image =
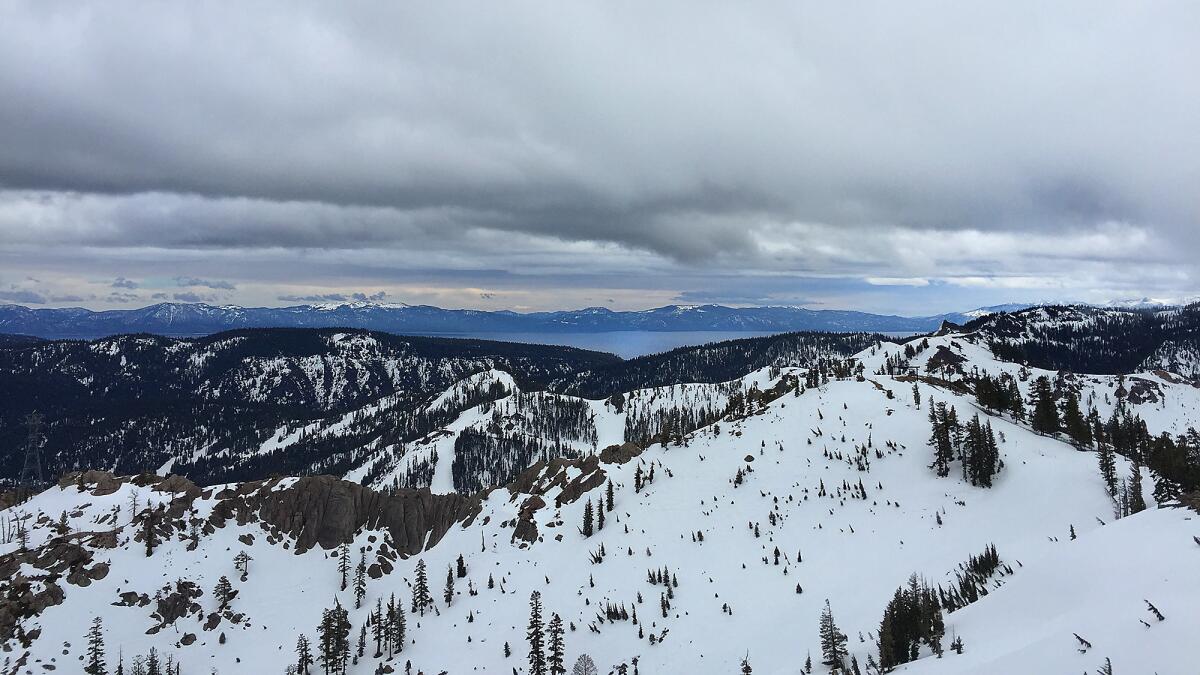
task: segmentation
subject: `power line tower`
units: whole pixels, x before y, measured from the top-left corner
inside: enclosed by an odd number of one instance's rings
[[[25,419],[28,431],[27,443],[23,467],[20,476],[19,485],[24,488],[40,487],[44,482],[41,455],[41,449],[45,442],[45,437],[42,431],[44,417],[35,411],[27,415]]]

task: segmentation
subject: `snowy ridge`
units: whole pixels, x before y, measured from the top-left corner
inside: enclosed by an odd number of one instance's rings
[[[946,635],[963,638],[965,652],[937,658],[925,647],[904,673],[1089,673],[1110,658],[1116,672],[1187,672],[1196,664],[1187,636],[1198,631],[1200,517],[1185,509],[1154,509],[1152,476],[1142,475],[1150,510],[1117,521],[1094,454],[982,409],[957,385],[971,370],[1011,371],[1023,387],[1041,371],[997,360],[985,344],[961,335],[932,336],[904,373],[876,374],[904,345],[886,343],[859,354],[864,373],[805,387],[806,371],[795,367],[757,371],[726,385],[675,385],[597,401],[555,395],[564,407],[587,406],[596,441],[568,443],[582,458],[539,461],[514,483],[480,494],[477,512],[419,555],[388,562],[389,571],[369,580],[360,610],[351,587],[341,591],[337,557],[318,547],[297,555],[294,541],[259,523],[228,520],[190,547],[186,529],[163,540],[149,558],[131,525],[131,484],[102,497],[93,486],[54,488],[0,514],[7,523],[25,522],[30,549],[49,541],[62,511],[71,532],[114,532],[115,545],[72,534],[108,572],[84,584],[59,581],[66,599],[22,621],[29,647],[9,639],[14,662],[28,650],[27,665],[75,663],[90,618],[103,615],[109,656],[169,652],[190,671],[283,673],[300,633],[314,643],[321,610],[339,601],[349,612],[352,642],[377,602],[395,594],[408,612],[418,560],[427,564],[437,611],[408,617],[408,643],[389,664],[397,673],[411,660],[414,672],[523,672],[529,593],[539,591],[547,613],[563,617],[568,665],[585,652],[606,670],[636,660],[640,672],[733,672],[747,653],[756,673],[795,673],[808,655],[820,663],[817,622],[827,599],[858,663],[873,655],[883,607],[911,573],[947,585],[962,562],[992,543],[1013,574],[986,597],[946,616]],[[432,491],[452,489],[453,438],[465,429],[497,422],[519,431],[523,391],[501,371],[472,373],[429,400],[428,409],[456,410],[452,420],[416,444],[364,448],[367,462],[437,456]],[[1177,432],[1198,422],[1200,390],[1168,373],[1127,376],[1071,376],[1069,383],[1097,406],[1133,405],[1152,430]],[[964,420],[977,412],[994,427],[1004,467],[991,490],[972,486],[955,471],[938,479],[930,466],[928,407],[933,400],[953,406]],[[726,413],[720,420],[667,442],[591,453],[623,441],[627,416],[685,402],[710,404]],[[179,579],[196,583],[200,611],[187,613],[153,633],[156,592]],[[354,561],[378,562],[394,532],[363,529],[346,537]],[[206,616],[218,611],[212,589],[223,574],[239,593],[218,627],[205,631]],[[211,489],[193,503],[196,519],[222,512],[238,485],[226,493]],[[614,507],[590,537],[581,532],[585,509],[602,507],[611,482]],[[466,393],[495,383],[505,395],[457,410]],[[449,606],[441,597],[442,582],[461,554],[467,577],[456,579]],[[365,654],[348,672],[373,674],[381,663],[369,638]],[[51,582],[44,569],[24,562],[19,571],[40,590]],[[253,558],[247,581],[241,581],[231,559],[243,549]],[[603,616],[606,603],[637,613],[638,621]],[[148,605],[113,605],[125,592],[148,595]],[[665,568],[678,585],[653,583],[647,574]],[[1160,623],[1137,599],[1150,600],[1167,618]],[[140,500],[168,501],[170,496],[142,488]],[[1118,475],[1130,476],[1130,463],[1118,457]],[[13,554],[20,546],[10,539],[0,552]],[[1093,645],[1081,654],[1075,632]],[[252,490],[284,490],[291,482]],[[366,477],[366,463],[348,477]],[[342,433],[335,422],[320,433]]]

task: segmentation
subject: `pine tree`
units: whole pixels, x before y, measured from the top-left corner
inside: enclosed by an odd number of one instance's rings
[[[912,386],[912,396],[915,408],[920,409],[921,405],[921,396],[920,391],[916,382],[914,382]]]
[[[84,671],[88,675],[107,675],[107,666],[105,662],[105,655],[102,620],[100,617],[95,617],[86,635],[87,647]]]
[[[1074,390],[1068,390],[1064,405],[1062,421],[1063,427],[1070,438],[1079,446],[1086,446],[1091,444],[1092,439],[1091,428],[1082,413],[1078,396]]]
[[[296,667],[296,671],[298,675],[309,675],[310,669],[314,662],[309,641],[305,635],[301,634],[298,638],[296,649],[297,660]]]
[[[748,655],[742,659],[739,670],[740,675],[752,675],[753,670],[749,662]]]
[[[586,503],[584,508],[583,515],[582,532],[585,537],[591,537],[593,534],[593,510],[590,498]]]
[[[462,554],[460,554],[457,559],[456,563],[457,567],[456,573],[459,578],[465,578],[467,575],[467,569],[464,558]]]
[[[1043,434],[1055,434],[1059,432],[1061,427],[1058,410],[1054,400],[1052,387],[1049,379],[1044,375],[1035,380],[1033,391],[1033,415],[1031,421],[1033,430]]]
[[[546,661],[544,647],[541,595],[539,591],[532,591],[530,599],[530,615],[527,633],[527,640],[529,644],[529,675],[546,675]]]
[[[931,435],[928,443],[934,448],[934,459],[930,466],[935,472],[938,477],[948,477],[950,469],[950,464],[953,459],[953,427],[956,423],[954,418],[944,402],[935,403],[931,402],[929,408],[929,418],[931,425]]]
[[[443,595],[445,603],[449,607],[452,603],[454,595],[454,581],[455,577],[453,567],[448,566],[447,571],[445,588]]]
[[[148,507],[143,516],[143,529],[142,533],[145,546],[146,556],[150,558],[153,554],[157,542],[155,532],[155,511]]]
[[[605,499],[606,499],[605,509],[609,512],[612,512],[614,508],[614,488],[611,478],[607,482]]]
[[[1132,466],[1130,481],[1129,479],[1128,512],[1131,515],[1144,511],[1147,507],[1143,494],[1142,484],[1141,467],[1139,462],[1135,461]]]
[[[549,675],[565,675],[566,671],[565,662],[565,646],[563,624],[561,617],[555,612],[547,626],[547,646],[549,651],[547,663]]]
[[[822,663],[830,668],[834,673],[844,670],[846,656],[848,652],[846,646],[847,636],[839,631],[833,617],[829,601],[826,600],[825,607],[821,614],[819,626],[819,635],[823,658]]]
[[[1098,449],[1098,459],[1100,472],[1110,496],[1116,497],[1118,484],[1118,479],[1116,473],[1116,467],[1115,454],[1111,446],[1107,443],[1101,442]]]
[[[375,643],[375,647],[374,658],[380,658],[382,653],[385,630],[384,616],[381,598],[377,598],[377,602],[376,607],[371,614],[370,621],[372,629],[372,638]]]
[[[426,611],[433,608],[433,600],[429,590],[426,564],[423,559],[418,561],[416,568],[416,579],[413,596],[412,605],[412,611],[418,613],[423,616]]]
[[[214,589],[214,595],[219,604],[219,610],[223,611],[228,607],[231,601],[234,596],[234,592],[230,582],[226,576],[221,576]]]
[[[366,578],[365,547],[360,547],[360,559],[355,570],[354,583],[353,587],[355,599],[355,609],[362,608],[362,602],[366,594]]]
[[[162,675],[161,661],[160,660],[156,648],[151,647],[147,655],[146,662],[146,675]]]
[[[350,645],[349,638],[351,627],[346,609],[337,601],[334,608],[325,611],[318,629],[319,642],[318,657],[326,673],[342,675],[346,672],[347,663],[350,657]]]
[[[348,588],[349,572],[349,549],[347,544],[343,543],[338,550],[338,567],[341,581],[340,584],[340,590],[344,591]]]
[[[235,569],[241,573],[241,581],[245,582],[248,577],[248,565],[252,558],[244,551],[240,551],[234,558],[234,563]]]

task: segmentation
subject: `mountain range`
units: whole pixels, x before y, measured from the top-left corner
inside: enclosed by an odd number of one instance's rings
[[[208,305],[201,303],[162,303],[136,309],[94,311],[82,308],[32,308],[12,304],[0,305],[0,332],[45,338],[89,339],[119,334],[146,333],[174,336],[195,336],[242,328],[313,328],[336,327],[367,329],[402,334],[440,335],[502,333],[587,333],[621,331],[727,331],[930,332],[946,321],[961,323],[993,312],[1021,310],[1029,305],[1008,305],[922,317],[909,317],[852,311],[779,306],[737,308],[718,305],[672,305],[641,311],[614,311],[599,306],[575,310],[524,313],[440,308],[434,306],[354,302],[350,303],[301,305],[277,308]]]

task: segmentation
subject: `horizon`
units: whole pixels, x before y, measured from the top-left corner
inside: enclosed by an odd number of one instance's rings
[[[504,308],[454,307],[356,298],[285,304],[261,305],[244,305],[233,303],[212,303],[201,301],[162,300],[144,305],[94,308],[81,305],[63,304],[34,305],[18,302],[0,301],[0,306],[20,307],[29,310],[62,310],[79,309],[91,312],[124,311],[137,311],[162,306],[194,306],[218,309],[262,309],[266,310],[303,308],[326,309],[378,307],[391,309],[408,308],[425,308],[441,310],[526,315],[582,312],[596,310],[612,313],[645,313],[666,309],[695,309],[710,307],[737,310],[772,309],[794,309],[818,312],[848,312],[905,318],[928,318],[987,310],[999,312],[1044,306],[1086,306],[1117,309],[1141,309],[1179,307],[1200,301],[1200,295],[1177,298],[1117,298],[1098,303],[1076,301],[1005,302],[969,308],[945,309],[926,314],[903,314],[875,312],[839,307],[812,307],[796,304],[750,305],[715,303],[680,303],[623,309],[616,309],[599,305],[543,310],[524,310]]]

